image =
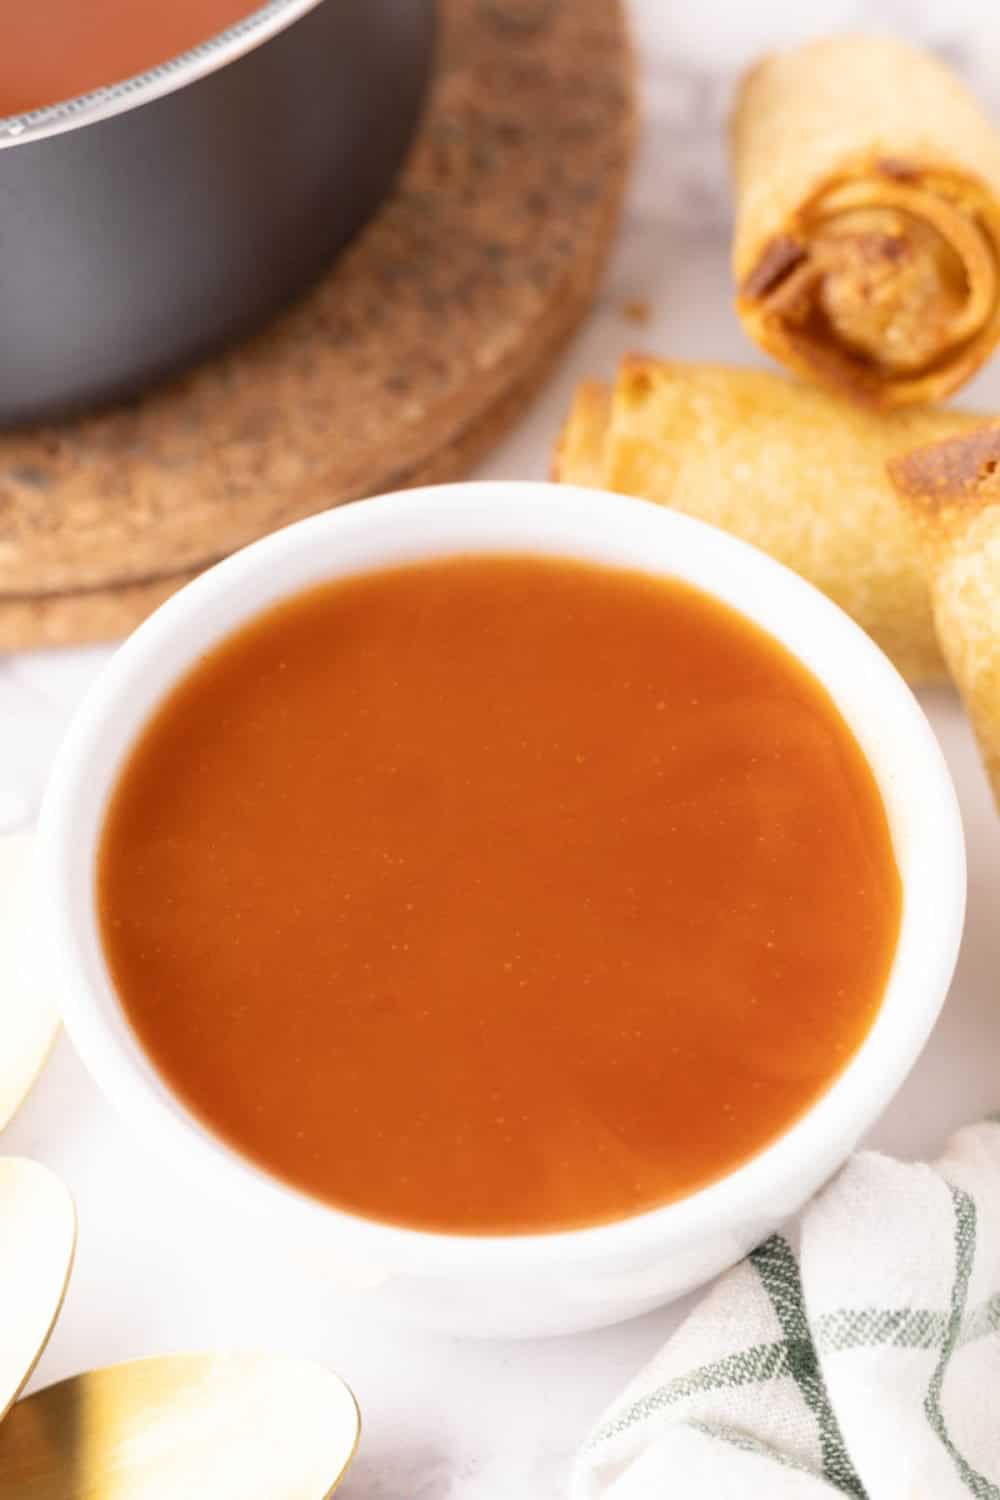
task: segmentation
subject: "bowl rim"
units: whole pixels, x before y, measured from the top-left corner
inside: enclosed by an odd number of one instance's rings
[[[187,49],[144,70],[83,93],[13,115],[0,117],[0,150],[57,135],[119,115],[191,84],[245,55],[321,4],[324,0],[264,0],[244,16]]]
[[[313,515],[244,548],[189,583],[149,617],[116,652],[85,697],[58,753],[40,812],[35,878],[43,951],[64,1001],[64,1021],[74,1045],[104,1094],[162,1157],[230,1205],[363,1265],[422,1272],[515,1272],[679,1249],[758,1217],[771,1222],[802,1206],[804,1181],[819,1187],[879,1116],[918,1057],[944,1002],[962,938],[966,888],[964,838],[955,790],[935,735],[907,685],[870,637],[816,588],[750,545],[688,516],[630,497],[534,481],[445,484],[383,496]],[[695,583],[736,608],[726,590],[753,587],[756,608],[795,620],[796,643],[777,637],[826,687],[860,742],[866,728],[843,707],[841,690],[868,692],[889,726],[891,773],[880,774],[863,742],[886,808],[904,803],[916,832],[915,848],[896,854],[905,891],[900,936],[879,1014],[860,1047],[819,1098],[775,1140],[736,1169],[683,1199],[610,1221],[575,1229],[509,1234],[469,1235],[402,1227],[335,1208],[274,1177],[213,1135],[170,1093],[128,1029],[94,934],[93,857],[106,799],[95,795],[94,784],[114,785],[121,761],[152,708],[206,648],[249,618],[322,577],[368,571],[401,560],[467,553],[478,548],[458,539],[472,526],[500,532],[512,519],[523,540],[485,543],[480,552],[538,552],[619,563],[607,535],[590,550],[572,538],[594,525],[632,545],[658,544],[666,555],[633,568],[688,580],[699,567],[719,570],[718,593],[701,578]],[[178,656],[129,733],[114,733],[113,718],[172,650]],[[420,541],[386,550],[364,565],[338,568],[337,557],[373,538],[405,534],[408,525]],[[839,663],[829,675],[808,658],[817,640]],[[255,579],[272,593],[251,609],[241,605]],[[306,582],[273,586],[282,568],[307,570]],[[97,978],[87,976],[88,944],[97,951]]]

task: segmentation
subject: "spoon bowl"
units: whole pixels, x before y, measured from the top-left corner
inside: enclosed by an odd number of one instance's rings
[[[0,836],[0,1131],[6,1125],[35,1081],[51,1049],[60,1022],[57,1009],[45,991],[30,974],[26,940],[30,919],[29,892],[33,835],[19,832]]]
[[[323,1500],[338,1486],[356,1450],[361,1418],[352,1392],[335,1374],[316,1364],[292,1358],[254,1355],[191,1355],[145,1359],[113,1366],[62,1381],[18,1402],[0,1429],[0,1500],[180,1500]]]
[[[50,1170],[35,1162],[13,1158],[0,1158],[0,1399],[0,1420],[6,1413],[30,1375],[50,1335],[61,1308],[72,1265],[76,1236],[76,1213],[69,1192]],[[0,1495],[5,1495],[3,1475],[4,1465],[0,1458]]]

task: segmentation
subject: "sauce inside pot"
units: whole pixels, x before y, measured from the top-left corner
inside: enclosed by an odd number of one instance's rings
[[[9,0],[0,19],[0,119],[59,102],[117,82],[154,67],[208,39],[258,8],[260,0]]]
[[[761,1150],[810,1105],[851,1058],[876,1016],[898,937],[902,891],[880,793],[860,748],[826,691],[784,648],[743,617],[687,586],[639,573],[529,555],[449,558],[326,584],[263,614],[204,656],[155,712],[123,769],[106,817],[97,870],[101,933],[111,973],[133,1028],[167,1082],[211,1129],[275,1175],[359,1214],[437,1230],[527,1232],[593,1223],[644,1210],[700,1188]]]

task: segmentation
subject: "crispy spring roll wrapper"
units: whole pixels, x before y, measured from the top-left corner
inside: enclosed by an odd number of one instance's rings
[[[984,363],[1000,336],[1000,136],[967,89],[943,64],[895,39],[847,35],[817,42],[763,59],[744,77],[730,129],[737,216],[732,259],[739,314],[748,333],[759,345],[797,373],[880,409],[937,400],[959,387]]]
[[[889,470],[897,492],[916,520],[926,551],[937,634],[951,674],[963,698],[978,739],[996,799],[1000,810],[1000,425],[994,425],[925,447],[891,461]]]
[[[552,478],[559,482],[597,488],[604,487],[603,464],[604,443],[610,415],[611,393],[607,383],[586,379],[577,385],[569,413],[558,438],[552,464]]]
[[[946,673],[934,629],[924,557],[915,524],[897,501],[886,472],[886,460],[917,445],[982,425],[982,416],[917,408],[883,417],[846,404],[821,391],[769,372],[710,365],[687,365],[633,356],[623,361],[609,405],[600,388],[578,392],[557,453],[554,477],[568,483],[594,484],[595,456],[600,451],[602,487],[647,498],[718,526],[763,549],[823,590],[869,632],[909,680],[916,682],[938,679]]]

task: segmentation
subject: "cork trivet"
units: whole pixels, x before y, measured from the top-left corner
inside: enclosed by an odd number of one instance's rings
[[[437,76],[422,127],[397,186],[379,213],[318,286],[261,334],[142,399],[72,422],[0,437],[0,649],[120,636],[191,576],[240,545],[309,513],[383,490],[456,477],[497,439],[532,394],[591,301],[617,219],[634,127],[631,60],[621,4],[611,0],[443,0]]]

